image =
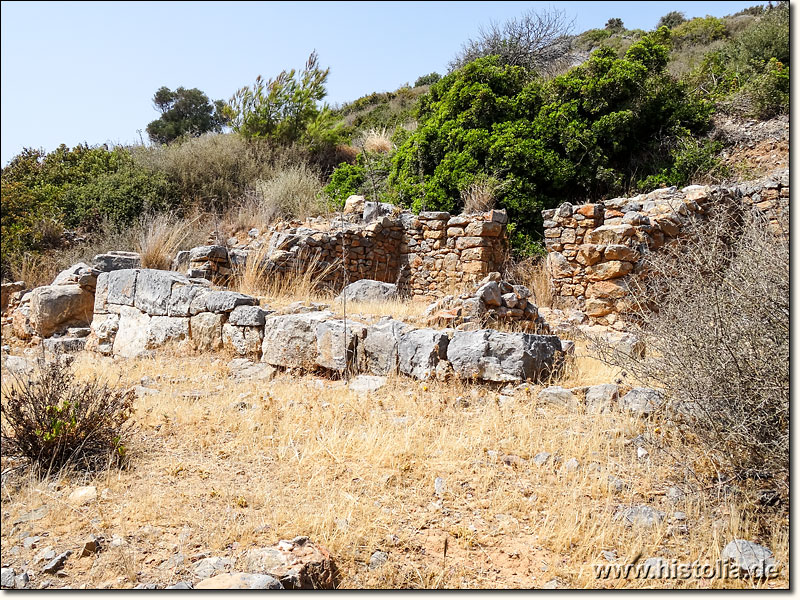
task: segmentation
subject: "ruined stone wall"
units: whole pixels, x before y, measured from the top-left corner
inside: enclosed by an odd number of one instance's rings
[[[263,260],[265,270],[289,277],[299,277],[310,271],[323,283],[338,291],[347,283],[367,279],[397,284],[401,294],[416,299],[432,299],[444,296],[462,283],[475,283],[491,272],[500,270],[508,255],[507,218],[505,211],[494,210],[486,213],[455,217],[445,212],[423,212],[418,215],[407,212],[380,216],[370,221],[323,222],[317,228],[306,226],[282,226],[272,233]],[[223,246],[203,246],[181,254],[176,261],[175,269],[186,272],[189,277],[201,277],[219,283],[258,253],[252,243],[246,248],[227,248]]]
[[[631,278],[642,273],[641,257],[646,253],[656,251],[680,236],[684,224],[691,215],[706,217],[712,207],[720,203],[728,203],[758,212],[766,218],[774,232],[780,235],[788,235],[789,195],[789,172],[785,168],[759,180],[730,186],[689,186],[682,189],[667,188],[628,198],[620,198],[576,206],[565,202],[556,209],[543,211],[548,266],[554,298],[558,305],[583,310],[594,324],[611,325],[636,313],[628,289]]]

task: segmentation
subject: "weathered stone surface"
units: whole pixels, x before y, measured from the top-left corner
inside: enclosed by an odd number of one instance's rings
[[[119,319],[113,345],[113,354],[129,358],[136,357],[147,350],[147,345],[150,316],[131,306],[120,306]],[[113,271],[112,273],[121,273],[124,271]]]
[[[639,415],[646,416],[650,415],[663,405],[664,401],[663,393],[657,390],[639,387],[633,389],[620,399],[619,404],[622,409]]]
[[[134,302],[135,307],[151,316],[167,316],[173,287],[176,284],[185,285],[190,283],[186,277],[176,272],[151,269],[140,269],[136,279],[136,286]],[[111,273],[122,273],[125,271],[117,271]],[[109,297],[109,302],[113,301]]]
[[[317,354],[315,362],[319,366],[329,370],[343,371],[348,368],[354,368],[356,364],[357,349],[360,341],[364,339],[366,332],[366,327],[362,324],[349,320],[338,319],[321,321],[316,327],[316,342]]]
[[[120,315],[116,313],[104,314],[95,314],[91,326],[92,333],[91,335],[96,341],[96,350],[103,354],[111,354],[115,337],[119,327]],[[91,340],[86,342],[89,344]]]
[[[541,390],[536,397],[544,403],[562,407],[573,407],[577,406],[577,399],[573,393],[569,390],[559,386],[551,386]]]
[[[502,306],[501,292],[500,287],[496,281],[489,281],[478,289],[475,295],[478,299],[482,300],[486,306]]]
[[[774,557],[770,549],[766,547],[744,539],[735,539],[726,545],[722,552],[721,557],[722,561],[730,561],[741,569],[756,577],[765,577],[775,566],[775,562]]]
[[[630,225],[618,224],[620,225],[604,225],[587,232],[584,239],[585,243],[596,244],[620,244],[635,234],[635,229]]]
[[[263,337],[263,330],[259,327],[249,327],[235,326],[229,322],[222,325],[222,340],[224,346],[232,348],[235,352],[241,356],[260,356]]]
[[[363,215],[366,200],[364,196],[356,195],[351,195],[346,199],[343,212],[345,214],[359,214]]]
[[[52,354],[67,354],[76,353],[84,350],[87,344],[87,339],[84,337],[63,336],[65,337],[59,337],[45,338],[42,342],[45,352]]]
[[[0,284],[0,311],[5,312],[9,305],[10,299],[12,294],[22,291],[26,288],[24,281],[17,281],[15,282],[9,282]]]
[[[15,571],[11,568],[3,567],[0,571],[0,587],[7,589],[13,589],[15,586]]]
[[[70,493],[67,500],[69,503],[75,506],[80,506],[94,502],[97,498],[97,488],[94,486],[83,486],[77,488]]]
[[[208,245],[206,246],[196,247],[190,250],[189,259],[190,262],[218,261],[222,262],[228,260],[228,251],[225,246],[217,245]]]
[[[639,258],[639,252],[629,246],[616,244],[612,244],[605,247],[604,254],[604,260],[615,260],[633,262],[637,261]]]
[[[193,284],[182,285],[182,284],[173,285],[169,299],[167,303],[167,312],[168,316],[179,317],[187,317],[203,311],[199,310],[193,313],[192,308],[194,306],[200,308],[201,303],[204,309],[203,297],[211,292],[207,287],[199,285]]]
[[[339,576],[335,564],[328,551],[322,546],[309,541],[307,537],[297,537],[290,541],[284,540],[270,547],[249,550],[241,561],[243,569],[252,573],[268,574],[280,581],[285,589],[335,589]]]
[[[619,392],[618,386],[611,384],[602,384],[589,387],[586,392],[585,399],[587,412],[591,414],[596,414],[609,412],[616,404]]]
[[[91,265],[96,269],[102,272],[107,272],[125,269],[135,269],[141,267],[141,258],[139,254],[135,252],[115,251],[111,251],[105,254],[99,254],[94,257]]]
[[[234,310],[238,306],[257,306],[258,302],[257,298],[236,292],[224,291],[217,291],[215,292],[210,292],[203,297],[207,311],[217,313],[228,313]]]
[[[233,309],[228,316],[228,323],[232,325],[250,327],[263,327],[266,317],[270,312],[258,306],[240,305]]]
[[[32,374],[35,370],[35,365],[32,361],[20,356],[4,356],[2,362],[2,368],[6,369],[13,374],[19,376]]]
[[[275,590],[280,589],[284,589],[283,585],[276,579],[270,575],[265,574],[243,573],[225,573],[203,580],[193,587],[197,590],[208,589],[256,589],[260,590],[271,589]]]
[[[658,510],[646,505],[640,505],[621,510],[616,516],[625,524],[629,526],[636,526],[648,528],[654,527],[662,522],[666,516],[664,512]]]
[[[67,268],[59,273],[54,279],[51,285],[61,285],[78,284],[80,279],[87,274],[93,274],[95,281],[98,273],[85,263],[81,262]],[[94,287],[94,284],[88,287]]]
[[[366,393],[376,391],[386,385],[388,379],[384,376],[366,375],[358,375],[350,380],[348,387],[351,391],[358,393]]]
[[[575,267],[572,266],[564,255],[559,252],[550,252],[547,256],[547,265],[552,277],[557,278],[571,277],[576,271]]]
[[[146,349],[156,349],[161,347],[168,343],[176,343],[189,339],[189,319],[185,317],[153,316],[150,320],[148,325]]]
[[[316,364],[317,350],[317,324],[331,317],[332,313],[325,311],[318,311],[304,314],[282,315],[268,317],[265,323],[262,350],[262,361],[275,366],[312,368]]]
[[[485,329],[474,331],[457,331],[447,347],[447,357],[459,377],[469,379],[479,379],[498,382],[519,381],[538,378],[556,368],[561,356],[561,345],[558,337],[518,333],[508,333]]]
[[[434,375],[436,366],[439,360],[447,358],[448,337],[445,333],[431,329],[417,329],[415,330],[408,330],[400,334],[398,341],[399,368],[400,372],[418,379],[427,380]]]
[[[338,298],[340,300],[345,296],[348,301],[377,301],[393,299],[398,296],[398,290],[395,284],[388,283],[367,279],[363,279],[347,285]]]
[[[625,297],[629,294],[629,287],[625,281],[616,281],[608,280],[595,282],[588,286],[586,294],[588,298],[608,298],[617,299]]]
[[[138,274],[138,269],[125,269],[113,271],[107,274],[101,274],[98,278],[98,289],[102,287],[106,281],[107,293],[107,302],[111,304],[133,306],[135,297],[136,282]]]
[[[29,319],[30,325],[37,335],[41,337],[48,337],[57,331],[65,329],[70,326],[87,326],[91,323],[94,304],[94,296],[76,284],[45,286],[34,289],[31,293]]]
[[[613,260],[596,264],[586,268],[586,276],[591,281],[598,281],[612,279],[624,276],[633,270],[633,263]]]
[[[368,327],[364,338],[359,347],[359,362],[365,370],[376,375],[387,375],[397,372],[399,363],[398,345],[400,335],[410,327],[400,321],[385,319]]]
[[[190,318],[190,330],[192,343],[195,348],[202,350],[216,350],[222,348],[223,344],[222,333],[222,329],[227,317],[225,314],[218,314],[207,312],[202,312]]]
[[[392,204],[383,202],[365,202],[363,208],[362,218],[365,223],[369,223],[384,216],[391,215],[395,207]]]

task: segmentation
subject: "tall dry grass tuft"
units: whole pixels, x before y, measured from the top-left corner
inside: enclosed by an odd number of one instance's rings
[[[524,285],[532,291],[534,296],[533,301],[536,306],[549,308],[553,307],[553,292],[550,283],[550,276],[547,268],[546,261],[543,257],[531,257],[520,261],[512,263],[506,270],[506,279],[515,284],[519,284]]]
[[[393,147],[391,136],[385,127],[380,129],[372,128],[364,133],[360,144],[365,152],[369,152],[387,154],[392,151]]]
[[[152,215],[145,215],[140,219],[137,246],[137,250],[141,256],[142,266],[146,268],[166,270],[170,269],[174,256],[194,230],[197,219],[185,220],[166,213]]]
[[[489,177],[481,176],[463,189],[460,193],[464,214],[469,214],[488,211],[494,207],[496,202],[497,196],[504,185],[494,177]]]
[[[330,263],[320,260],[318,253],[299,254],[292,269],[283,273],[275,271],[275,265],[269,260],[268,247],[265,243],[259,249],[250,252],[244,265],[234,270],[231,289],[243,293],[267,298],[271,306],[280,307],[300,299],[330,299],[332,292],[324,281],[340,267],[338,263]]]

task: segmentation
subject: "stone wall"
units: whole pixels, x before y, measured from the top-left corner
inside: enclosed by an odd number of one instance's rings
[[[264,268],[275,273],[295,277],[313,269],[320,281],[338,291],[347,283],[363,279],[368,279],[397,284],[401,295],[428,300],[443,296],[462,283],[475,283],[491,272],[500,270],[508,255],[507,218],[505,211],[494,210],[486,213],[455,217],[445,212],[423,212],[418,215],[407,212],[376,216],[370,220],[361,217],[314,223],[318,226],[282,224],[270,234]],[[205,278],[222,284],[237,266],[243,266],[250,256],[254,256],[263,240],[255,240],[241,247],[203,246],[181,254],[176,260],[174,268],[186,272],[189,276]],[[368,205],[364,210],[365,217],[374,213]],[[345,266],[347,282],[341,267]]]
[[[554,297],[558,305],[583,310],[594,324],[611,325],[634,315],[636,310],[628,291],[630,279],[641,274],[643,253],[656,251],[680,236],[684,224],[691,215],[706,218],[719,203],[749,208],[765,216],[774,232],[781,235],[788,235],[789,198],[789,169],[783,169],[759,180],[725,187],[692,185],[681,189],[667,188],[628,198],[620,198],[576,206],[565,202],[556,209],[543,211],[548,266]]]
[[[205,280],[192,280],[176,272],[141,269],[124,269],[101,274],[97,280],[93,318],[86,348],[103,354],[130,357],[142,356],[171,345],[180,349],[216,350],[227,349],[236,354],[275,367],[385,375],[400,373],[419,379],[458,377],[466,379],[496,382],[512,382],[546,378],[560,366],[563,356],[561,340],[557,336],[501,332],[489,329],[470,331],[418,328],[387,318],[371,325],[335,317],[331,312],[318,310],[296,314],[281,314],[259,306],[257,298],[233,292],[213,290]]]

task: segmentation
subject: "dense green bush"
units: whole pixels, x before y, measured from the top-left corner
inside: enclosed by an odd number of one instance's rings
[[[482,176],[493,176],[505,182],[498,194],[498,204],[507,208],[521,239],[541,233],[541,210],[565,200],[595,198],[624,192],[651,175],[668,174],[675,180],[689,169],[674,166],[681,149],[677,141],[703,131],[708,125],[711,106],[691,99],[684,86],[671,79],[665,70],[668,49],[661,43],[669,33],[664,28],[635,42],[621,60],[609,49],[596,50],[588,62],[546,82],[521,67],[503,65],[495,58],[478,59],[444,78],[420,101],[419,127],[397,151],[390,180],[402,202],[416,209],[456,210],[461,208],[460,192]]]
[[[687,20],[683,12],[675,11],[671,11],[660,18],[657,25],[656,30],[663,26],[672,29],[679,25],[686,22]]]
[[[672,38],[674,43],[678,46],[689,44],[699,44],[706,45],[715,40],[725,38],[728,34],[725,20],[711,16],[707,16],[703,18],[699,17],[680,24],[672,30]]]
[[[437,72],[434,71],[426,75],[421,76],[415,81],[414,86],[415,87],[431,85],[435,83],[441,79],[441,75]]]
[[[166,87],[161,87],[155,94],[153,99],[155,107],[161,114],[160,118],[149,123],[147,127],[148,135],[153,142],[163,144],[168,143],[184,135],[196,136],[209,132],[220,132],[227,119],[225,115],[225,102],[218,100],[212,104],[207,95],[197,88],[187,89],[180,87],[173,91]]]

